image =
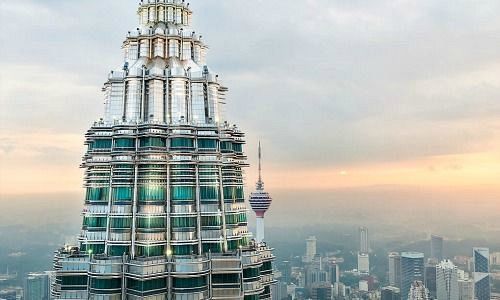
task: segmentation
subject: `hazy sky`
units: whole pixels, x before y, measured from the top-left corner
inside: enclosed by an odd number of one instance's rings
[[[500,164],[500,0],[283,0],[261,1],[235,0],[192,0],[196,28],[210,46],[209,65],[219,73],[230,90],[227,112],[230,121],[238,124],[248,135],[247,151],[254,166],[257,141],[262,138],[265,149],[265,179],[270,190],[361,188],[372,186],[414,186],[425,189],[446,188],[460,196],[462,188],[488,192],[497,191]],[[0,1],[0,188],[1,202],[7,195],[81,191],[82,172],[78,167],[83,151],[83,133],[103,112],[101,88],[109,71],[122,66],[121,44],[127,32],[137,27],[136,8],[138,0],[96,0],[74,1],[46,0]],[[247,182],[251,188],[255,177],[255,168],[248,170]]]

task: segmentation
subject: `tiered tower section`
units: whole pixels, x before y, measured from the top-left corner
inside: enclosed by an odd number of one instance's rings
[[[256,192],[251,193],[249,201],[253,210],[256,215],[256,229],[257,233],[256,236],[257,242],[262,243],[265,238],[265,226],[264,217],[272,202],[272,199],[269,193],[264,190],[264,183],[262,179],[262,150],[260,142],[259,147],[258,153],[259,159],[259,177],[258,181],[256,185]]]
[[[221,84],[217,76],[206,65],[205,57],[207,48],[191,26],[192,13],[187,2],[175,0],[141,1],[139,8],[140,26],[129,33],[123,46],[125,57],[123,68],[112,72],[104,87],[105,99],[105,116],[93,125],[86,135],[87,152],[84,157],[86,198],[83,213],[83,224],[78,247],[66,247],[56,251],[55,266],[58,276],[51,292],[56,299],[197,299],[270,299],[270,286],[273,282],[272,262],[273,256],[270,248],[252,240],[247,225],[242,169],[247,166],[243,151],[244,135],[236,126],[225,123],[222,111],[226,89]]]

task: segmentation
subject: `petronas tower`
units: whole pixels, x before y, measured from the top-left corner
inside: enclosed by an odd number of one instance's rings
[[[242,169],[246,166],[246,158],[243,152],[244,133],[224,119],[222,108],[227,90],[206,63],[207,47],[191,26],[192,13],[188,4],[179,0],[144,0],[138,5],[139,27],[129,32],[123,45],[125,61],[119,70],[111,72],[104,86],[105,110],[103,118],[92,126],[86,135],[87,151],[83,160],[86,194],[79,245],[74,247],[67,246],[56,251],[54,263],[56,278],[52,288],[52,296],[56,299],[92,299],[107,300],[144,299],[157,300],[164,299],[187,300],[210,299],[271,299],[270,286],[273,282],[272,251],[264,242],[253,240],[247,225],[247,211],[243,189]]]

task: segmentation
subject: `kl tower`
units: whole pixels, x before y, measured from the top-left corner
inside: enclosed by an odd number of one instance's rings
[[[272,200],[269,193],[265,192],[264,187],[264,183],[262,179],[262,151],[260,141],[259,143],[258,155],[259,159],[259,177],[258,181],[256,185],[256,192],[251,193],[249,201],[252,208],[256,215],[256,239],[258,243],[262,243],[265,239],[265,229],[264,216],[271,204]]]

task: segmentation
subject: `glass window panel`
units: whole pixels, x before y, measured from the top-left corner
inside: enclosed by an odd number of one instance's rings
[[[165,187],[159,186],[143,186],[139,187],[139,201],[165,201],[166,199],[166,191]]]
[[[195,188],[191,186],[173,186],[171,189],[171,199],[174,201],[184,201],[195,200]]]

